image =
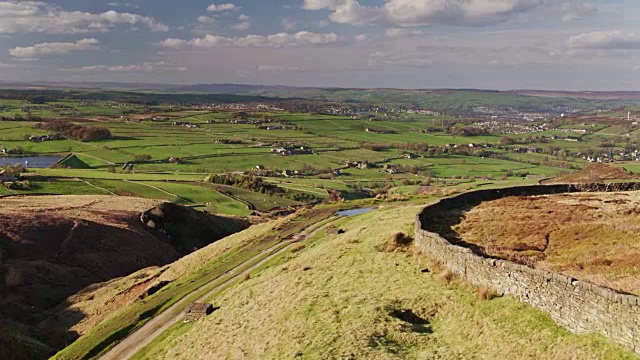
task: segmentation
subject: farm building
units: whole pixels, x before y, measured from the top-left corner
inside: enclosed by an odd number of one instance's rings
[[[196,321],[210,314],[214,311],[213,305],[209,303],[193,302],[195,303],[191,303],[185,312],[184,318],[184,322]]]

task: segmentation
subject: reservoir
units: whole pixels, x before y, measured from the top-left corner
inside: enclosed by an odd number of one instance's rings
[[[55,156],[33,156],[31,157],[0,157],[0,166],[21,164],[29,168],[47,168],[59,161],[63,157]]]
[[[358,208],[360,209],[356,209],[344,210],[336,212],[335,215],[340,216],[346,216],[346,217],[358,215],[374,210],[374,208]]]

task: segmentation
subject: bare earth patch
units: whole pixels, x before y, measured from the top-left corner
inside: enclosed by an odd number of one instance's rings
[[[619,193],[581,193],[523,197],[511,197],[485,202],[465,213],[462,221],[453,228],[462,241],[480,246],[482,251],[489,255],[507,259],[536,268],[557,272],[629,293],[640,294],[640,192]]]

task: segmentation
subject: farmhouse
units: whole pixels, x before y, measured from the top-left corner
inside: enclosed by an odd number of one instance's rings
[[[181,158],[175,157],[169,157],[167,161],[170,163],[175,164],[183,164],[184,162],[185,161]]]
[[[18,148],[11,149],[5,148],[3,148],[1,152],[6,155],[22,154],[24,152],[22,149]]]
[[[270,151],[278,155],[285,156],[295,155],[306,154],[313,154],[313,150],[311,148],[303,146],[299,146],[301,147],[288,147],[274,148]]]
[[[6,170],[2,169],[4,170],[0,170],[0,183],[10,183],[14,182],[18,180],[16,176],[12,175],[9,175]]]
[[[184,322],[196,321],[200,319],[205,317],[210,314],[214,311],[213,305],[209,303],[193,302],[195,303],[190,304],[185,312],[184,317]]]
[[[33,142],[42,142],[46,141],[63,140],[65,139],[65,137],[59,134],[54,134],[52,135],[46,135],[42,136],[34,135],[29,136],[29,140]]]

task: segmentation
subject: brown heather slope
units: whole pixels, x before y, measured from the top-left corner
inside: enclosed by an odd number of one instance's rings
[[[600,163],[595,163],[584,166],[584,168],[579,171],[563,175],[542,182],[545,184],[576,183],[589,183],[600,182],[608,180],[628,180],[637,179],[637,177],[629,173],[623,168],[611,165]]]
[[[622,193],[581,193],[523,197],[511,197],[485,202],[466,212],[462,221],[453,228],[462,241],[481,246],[480,250],[489,255],[509,259],[536,268],[554,271],[626,292],[640,294],[640,192]]]
[[[104,196],[41,196],[37,197],[11,197],[0,199],[0,329],[5,330],[0,332],[0,358],[42,358],[63,347],[79,335],[74,331],[68,331],[72,326],[85,318],[85,313],[65,310],[73,305],[73,295],[81,291],[86,292],[106,281],[127,275],[148,267],[165,265],[194,250],[248,226],[245,222],[204,214],[189,208],[147,199]]]

